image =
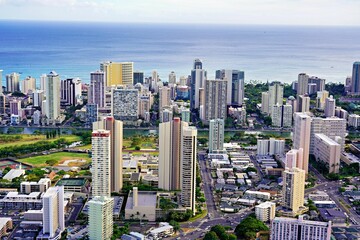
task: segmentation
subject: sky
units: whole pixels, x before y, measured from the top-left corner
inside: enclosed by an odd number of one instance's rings
[[[106,22],[133,22],[164,23],[229,24],[256,24],[287,25],[332,25],[360,26],[360,0],[0,0],[0,19],[17,20],[85,21]]]

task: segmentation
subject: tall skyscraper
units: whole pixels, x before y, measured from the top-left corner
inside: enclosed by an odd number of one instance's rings
[[[123,122],[116,120],[112,117],[106,117],[100,121],[98,121],[93,123],[93,130],[99,130],[103,129],[109,131],[110,135],[110,187],[112,192],[118,192],[122,189],[123,183],[122,171],[123,167],[122,157],[123,137]]]
[[[1,91],[0,94],[0,114],[5,114],[6,110],[5,106],[6,102],[6,100],[5,96]]]
[[[224,138],[224,120],[222,119],[212,119],[214,120],[210,120],[209,127],[209,145],[208,143],[209,149],[209,153],[210,153],[223,150]]]
[[[105,73],[101,71],[97,71],[95,72],[91,72],[90,75],[90,85],[88,89],[88,103],[93,104],[97,104],[99,108],[104,108],[105,106],[106,99],[105,98],[105,92],[106,84]]]
[[[128,120],[129,121],[135,121],[137,120],[139,116],[138,103],[139,97],[139,93],[137,89],[128,89],[120,87],[116,87],[111,89],[111,109],[112,115],[115,119],[124,121]]]
[[[330,97],[326,98],[325,103],[325,117],[331,117],[335,116],[335,112],[336,104],[335,100],[332,95]]]
[[[197,131],[196,127],[189,127],[187,126],[182,129],[181,144],[181,173],[180,171],[181,179],[180,186],[181,190],[180,199],[182,206],[183,206],[192,210],[194,215],[196,211],[195,203],[196,193],[196,173],[197,141]]]
[[[89,208],[89,240],[107,240],[112,238],[113,232],[113,211],[114,199],[112,198],[101,196],[97,196],[88,202]]]
[[[74,106],[78,105],[78,104],[81,99],[82,90],[82,86],[80,78],[68,78],[70,79],[61,80],[61,84],[60,88],[61,94],[61,105],[64,106]]]
[[[59,186],[55,187],[50,187],[42,197],[43,209],[43,225],[42,236],[45,237],[40,239],[60,239],[60,235],[65,229],[64,205],[64,190],[63,186]]]
[[[111,168],[111,136],[110,131],[104,130],[94,130],[92,133],[92,196],[103,196],[110,197],[111,193],[111,172],[110,174]]]
[[[244,94],[244,85],[245,87],[244,78],[244,73],[243,71],[233,70],[217,70],[215,76],[216,79],[220,79],[228,81],[227,82],[227,105],[231,105],[240,106],[243,104]]]
[[[169,75],[169,79],[168,80],[169,84],[176,84],[176,75],[174,71],[172,71]]]
[[[45,106],[45,114],[47,118],[48,124],[55,124],[55,120],[59,119],[60,113],[60,78],[58,74],[54,71],[51,71],[47,76],[45,84],[46,101]]]
[[[46,87],[47,76],[46,74],[42,74],[40,77],[40,90],[45,91],[46,89],[45,85]],[[45,94],[46,96],[46,93]]]
[[[200,88],[204,88],[205,82],[207,78],[207,73],[206,71],[202,69],[202,64],[201,60],[195,58],[194,62],[194,66],[192,71],[191,72],[191,82],[190,86],[191,90],[190,97],[190,107],[192,110],[195,109],[199,109],[200,105],[200,94],[199,90]]]
[[[285,167],[290,169],[293,168],[298,168],[302,166],[303,160],[303,149],[301,148],[299,149],[292,149],[288,152],[286,153],[285,166]]]
[[[264,114],[270,113],[269,110],[269,92],[262,92],[261,112]]]
[[[20,76],[19,74],[14,72],[15,73],[13,73],[6,75],[6,88],[8,92],[11,92],[20,91]]]
[[[304,207],[305,180],[305,171],[301,169],[297,168],[286,168],[284,172],[283,173],[283,190],[282,188],[283,199],[282,203],[283,207],[287,208],[287,209],[292,211],[295,216],[297,214],[300,209]]]
[[[99,117],[98,110],[98,106],[99,105],[95,104],[88,103],[86,106],[86,124],[91,127],[94,124],[92,123],[98,121],[98,115]]]
[[[36,79],[30,76],[26,77],[21,83],[21,89],[22,93],[27,94],[32,94],[36,89]]]
[[[282,106],[283,104],[283,91],[284,87],[282,83],[278,82],[271,82],[269,86],[269,109],[273,109],[271,108],[276,105]]]
[[[180,198],[182,206],[189,208],[195,212],[195,201],[196,179],[196,142],[197,132],[196,128],[189,127],[187,123],[183,122],[178,118],[174,118],[174,120],[170,122],[162,123],[159,126],[159,188],[167,190],[181,190]]]
[[[310,76],[308,80],[308,84],[316,84],[316,92],[320,91],[324,91],[325,89],[325,81],[327,80],[319,78],[315,76]]]
[[[293,140],[293,145],[295,149],[299,149],[302,148],[303,150],[303,162],[298,167],[308,173],[308,168],[310,144],[311,119],[307,114],[303,113],[295,113],[294,115],[294,119]]]
[[[317,108],[321,109],[325,109],[326,100],[329,96],[329,92],[325,90],[317,92],[316,105]]]
[[[206,80],[205,87],[205,113],[204,120],[207,122],[213,119],[226,119],[227,111],[226,98],[227,100],[227,81],[223,80]]]
[[[293,218],[275,217],[271,223],[270,234],[270,240],[282,240],[286,239],[291,240],[330,240],[331,238],[332,226],[331,222],[325,222],[304,220],[303,216],[299,216],[299,219]]]
[[[100,70],[104,72],[105,72],[106,80],[106,86],[108,87],[120,85],[133,85],[133,62],[104,62],[100,64]]]
[[[144,84],[144,72],[136,71],[134,71],[133,76],[134,81],[134,85],[138,83]]]
[[[359,94],[360,92],[360,62],[354,62],[353,67],[352,78],[351,85],[352,83],[351,92],[355,94]]]
[[[308,94],[308,85],[309,77],[308,75],[304,73],[300,73],[298,76],[297,94],[297,95],[301,95]]]
[[[170,106],[171,102],[170,93],[170,88],[166,86],[162,86],[164,87],[159,88],[159,109],[160,111],[163,107]]]

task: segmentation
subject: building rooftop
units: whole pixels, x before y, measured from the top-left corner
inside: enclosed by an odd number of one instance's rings
[[[12,169],[2,178],[10,181],[13,179],[17,177],[19,177],[23,175],[25,175],[25,170],[23,169]]]
[[[336,210],[332,209],[319,209],[320,214],[321,216],[326,218],[326,219],[330,220],[334,218],[346,218],[345,214],[341,211]]]
[[[315,137],[317,137],[321,139],[322,141],[326,142],[327,145],[332,145],[336,146],[341,144],[338,144],[338,143],[327,136],[323,134],[315,134]]]
[[[157,192],[143,191],[139,191],[138,194],[138,206],[145,207],[156,207],[157,197]],[[131,191],[127,200],[126,207],[124,208],[129,209],[133,209],[133,191]]]
[[[60,180],[56,183],[56,186],[78,186],[80,187],[85,185],[86,183],[86,179],[84,178],[64,178]]]
[[[11,218],[5,218],[1,217],[0,220],[0,229],[2,229],[9,221],[13,221],[12,220]]]

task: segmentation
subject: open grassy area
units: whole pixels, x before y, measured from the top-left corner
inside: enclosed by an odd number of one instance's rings
[[[154,137],[144,136],[134,136],[136,137],[125,138],[123,141],[123,146],[124,150],[135,150],[136,145],[142,149],[156,149],[158,140]]]
[[[144,154],[148,154],[152,156],[158,156],[159,154],[159,152],[158,151],[150,152],[135,151],[130,153],[134,156],[139,156]],[[124,150],[123,153],[129,153],[129,151]]]
[[[78,136],[72,135],[62,135],[58,138],[48,139],[46,139],[46,135],[32,135],[24,134],[10,135],[12,136],[17,136],[20,138],[18,139],[13,138],[11,142],[6,142],[2,141],[2,139],[6,139],[9,135],[1,134],[0,135],[0,148],[2,148],[12,146],[19,146],[27,144],[31,144],[36,143],[40,141],[46,141],[53,142],[60,138],[64,138],[65,140],[74,142],[79,141],[82,139]]]
[[[90,163],[91,159],[88,154],[80,153],[63,152],[60,152],[56,153],[45,155],[38,156],[20,159],[18,159],[18,161],[30,164],[36,167],[40,167],[47,166],[46,161],[51,160],[55,160],[59,163],[58,164],[63,162],[67,160],[72,160],[81,159],[86,160],[86,163]],[[76,163],[72,163],[68,165],[71,166],[77,166],[77,164]],[[57,165],[56,163],[55,166]]]

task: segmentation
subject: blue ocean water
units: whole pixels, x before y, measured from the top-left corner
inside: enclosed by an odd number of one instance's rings
[[[235,69],[244,70],[246,80],[275,81],[291,82],[297,79],[298,73],[302,72],[321,77],[333,82],[343,82],[346,76],[351,75],[352,62],[360,60],[360,27],[311,27],[277,26],[198,25],[138,24],[103,23],[36,22],[28,21],[0,21],[0,69],[4,69],[3,82],[6,74],[13,72],[22,72],[22,79],[29,75],[39,78],[42,73],[47,73],[54,69],[63,77],[79,77],[85,82],[89,81],[89,73],[98,69],[101,61],[109,60],[114,61],[135,61],[134,69],[144,71],[146,76],[156,69],[163,80],[167,80],[170,71],[175,71],[178,77],[190,74],[193,61],[197,57],[203,60],[203,67],[208,70],[209,77],[214,77],[216,69]]]

